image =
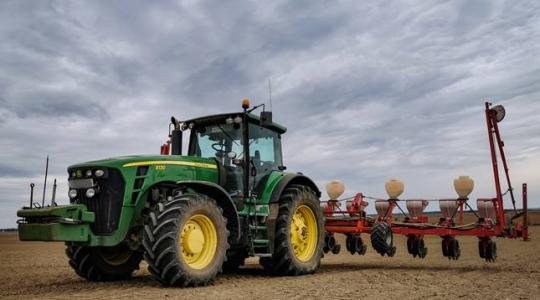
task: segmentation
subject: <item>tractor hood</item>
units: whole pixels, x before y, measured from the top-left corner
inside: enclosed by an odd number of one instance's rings
[[[107,178],[109,173],[115,170],[120,172],[126,184],[131,185],[138,178],[145,177],[144,184],[157,183],[163,181],[172,182],[198,180],[203,180],[217,183],[219,178],[217,161],[213,159],[189,156],[171,155],[141,155],[137,156],[125,156],[87,162],[74,165],[68,167],[69,180],[91,178],[97,178],[96,171],[101,170],[104,174],[103,178]]]
[[[132,156],[122,156],[87,162],[76,164],[68,167],[68,171],[89,167],[108,167],[120,169],[125,168],[143,166],[182,166],[217,170],[217,164],[214,159],[175,155],[136,155]]]

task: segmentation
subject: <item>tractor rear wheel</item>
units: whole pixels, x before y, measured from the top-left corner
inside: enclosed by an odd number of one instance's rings
[[[66,253],[69,259],[69,263],[78,275],[90,281],[109,281],[124,280],[130,278],[133,272],[138,268],[143,256],[141,251],[130,250],[128,246],[122,243],[117,246],[111,247],[96,247],[76,246],[67,244]]]
[[[168,286],[200,286],[210,284],[222,269],[228,247],[228,231],[226,227],[226,220],[223,216],[221,209],[214,200],[204,195],[195,193],[179,194],[171,200],[163,200],[159,202],[155,211],[150,212],[147,224],[145,224],[143,245],[145,249],[144,257],[148,264],[150,273],[162,284]]]
[[[323,255],[323,248],[325,233],[323,221],[323,217],[318,198],[313,190],[308,187],[300,185],[291,185],[285,189],[280,198],[279,210],[276,222],[276,228],[274,244],[274,251],[271,258],[261,258],[260,262],[263,267],[275,275],[286,275],[293,276],[314,273],[320,265],[321,258]]]

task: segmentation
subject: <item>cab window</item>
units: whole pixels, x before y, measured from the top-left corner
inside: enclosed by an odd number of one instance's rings
[[[271,130],[254,124],[249,124],[250,152],[250,156],[254,165],[258,172],[267,173],[273,170],[277,170],[280,165],[282,165],[281,150],[281,140],[279,134]]]

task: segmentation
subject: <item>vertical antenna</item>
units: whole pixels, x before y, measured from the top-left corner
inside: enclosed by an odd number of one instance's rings
[[[270,107],[269,111],[272,111],[272,91],[271,78],[268,79],[269,96],[269,101]]]
[[[30,190],[31,188],[30,195],[30,204],[29,208],[31,209],[33,207],[33,203],[34,189],[35,185],[34,183],[30,183]]]
[[[45,195],[46,191],[47,179],[48,174],[49,160],[49,155],[47,155],[46,164],[45,176],[43,190],[42,204],[41,207],[44,207]]]
[[[56,206],[57,206],[56,202],[55,202],[57,186],[57,182],[56,177],[54,180],[52,193],[51,206],[51,207]]]

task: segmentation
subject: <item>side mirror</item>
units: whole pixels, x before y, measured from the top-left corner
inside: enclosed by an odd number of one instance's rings
[[[171,125],[172,123],[175,129],[180,129],[180,124],[178,120],[173,116],[171,116]]]
[[[270,111],[262,111],[260,114],[260,125],[263,126],[270,126],[272,123],[272,112]]]

